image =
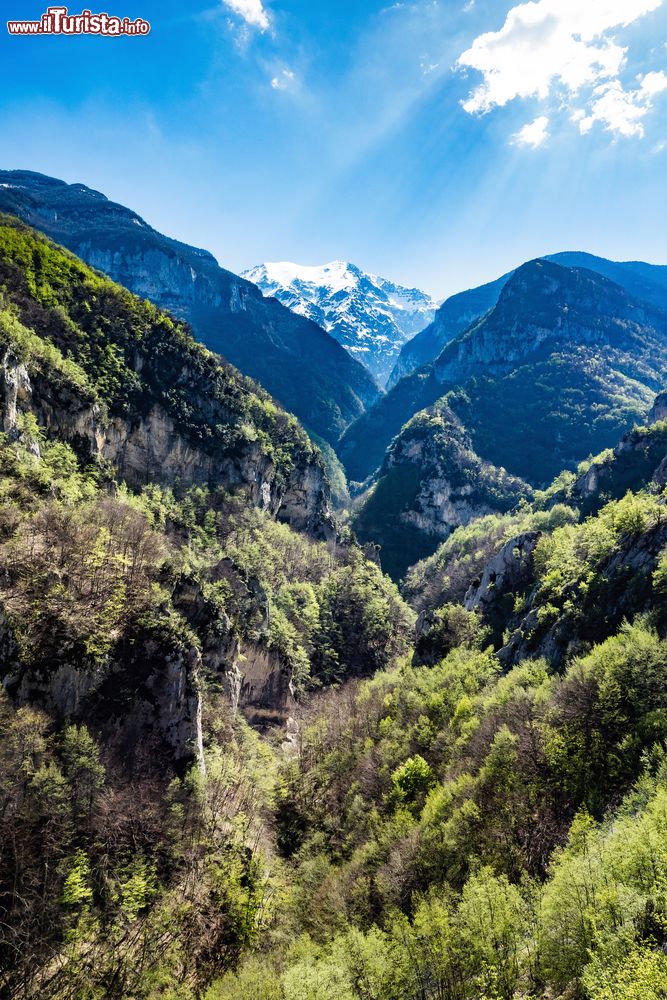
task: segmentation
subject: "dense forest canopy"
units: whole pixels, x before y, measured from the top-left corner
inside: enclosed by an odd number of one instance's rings
[[[659,400],[646,423],[539,490],[478,458],[460,418],[443,401],[405,426],[384,472],[427,456],[469,500],[482,497],[484,509],[447,526],[432,555],[410,566],[401,589],[381,571],[376,550],[332,518],[325,463],[312,439],[264,391],[195,342],[185,324],[125,291],[25,226],[5,217],[0,228],[0,324],[2,428],[0,440],[0,994],[14,1000],[561,1000],[660,1000],[667,992],[667,522],[665,510],[667,413]]]

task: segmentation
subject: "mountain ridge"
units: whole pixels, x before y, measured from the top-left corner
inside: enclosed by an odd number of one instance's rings
[[[372,409],[344,433],[338,450],[352,480],[363,481],[380,463],[385,449],[411,416],[447,393],[457,396],[449,403],[472,433],[475,449],[481,457],[539,485],[590,453],[612,445],[635,419],[641,419],[663,382],[667,331],[667,313],[631,297],[624,289],[594,272],[566,267],[539,259],[521,267],[504,287],[496,306],[444,347],[436,361],[401,379]],[[526,434],[536,446],[532,461],[520,457],[527,454]],[[561,418],[551,404],[560,392]],[[559,426],[568,436],[558,443]],[[577,438],[576,423],[580,420],[581,439]],[[500,418],[504,433],[495,428]],[[591,420],[582,416],[589,407]]]
[[[183,323],[92,271],[76,257],[14,217],[0,214],[0,283],[3,289],[0,315],[3,355],[4,432],[16,436],[20,413],[32,413],[47,432],[64,439],[93,461],[111,462],[130,485],[178,480],[182,485],[222,484],[247,488],[249,501],[309,531],[333,534],[328,488],[322,457],[293,416],[279,410],[265,392],[193,339]]]
[[[479,319],[496,304],[502,290],[517,270],[516,268],[489,283],[451,295],[441,304],[432,324],[419,333],[403,347],[388,381],[388,388],[393,387],[403,376],[436,359],[449,340],[454,339],[471,323]],[[636,297],[643,299],[663,309],[667,309],[667,266],[651,264],[639,261],[615,262],[584,251],[563,251],[538,258],[562,265],[591,270],[618,283]]]
[[[305,425],[332,444],[347,424],[378,397],[379,389],[364,367],[317,325],[290,312],[277,301],[263,298],[255,285],[220,267],[210,252],[186,245],[157,232],[135,213],[81,184],[72,184],[28,171],[0,171],[0,209],[18,216],[134,292],[188,321],[200,340],[265,387],[283,407],[295,413]]]

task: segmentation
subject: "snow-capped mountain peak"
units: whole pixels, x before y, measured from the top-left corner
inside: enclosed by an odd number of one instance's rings
[[[336,260],[323,265],[300,265],[290,262],[274,262],[261,265],[243,275],[258,284],[261,279],[284,288],[296,283],[330,290],[334,293],[346,289],[355,287],[360,273],[357,268],[342,260]]]
[[[379,276],[366,273],[352,263],[342,260],[335,260],[321,265],[303,265],[290,262],[274,262],[261,264],[244,272],[243,277],[257,284],[265,295],[275,297],[292,310],[313,320],[325,329],[370,370],[382,384],[386,382],[403,344],[431,322],[435,314],[436,302],[422,290],[405,288]]]

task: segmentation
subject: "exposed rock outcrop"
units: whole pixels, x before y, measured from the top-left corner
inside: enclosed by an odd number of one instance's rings
[[[256,285],[220,267],[211,253],[171,239],[156,231],[135,213],[81,184],[71,184],[29,171],[0,171],[0,211],[12,213],[64,246],[136,294],[159,305],[190,324],[200,340],[264,386],[279,403],[298,416],[303,424],[333,445],[343,430],[378,398],[381,390],[369,372],[320,326],[284,307],[276,298],[264,298]]]
[[[212,576],[214,583],[224,582],[230,594],[229,607],[234,613],[236,624],[216,605],[204,597],[201,587],[195,582],[187,579],[179,581],[173,593],[174,603],[200,637],[202,670],[209,682],[221,685],[234,711],[241,711],[250,722],[259,726],[284,723],[295,705],[292,670],[268,644],[269,610],[268,597],[258,580],[245,577],[240,568],[227,558],[220,561]]]
[[[465,596],[464,606],[469,611],[478,610],[487,617],[499,600],[509,594],[516,594],[525,590],[531,583],[533,554],[541,536],[540,532],[533,531],[520,534],[506,542],[502,548],[486,565],[481,579],[473,582]]]
[[[579,507],[584,515],[592,513],[609,500],[621,498],[628,490],[636,490],[652,482],[661,489],[667,484],[667,427],[664,423],[667,419],[667,393],[660,393],[647,417],[646,426],[634,428],[623,436],[614,449],[593,460],[572,485],[554,494],[551,499],[552,503],[565,501]]]
[[[647,418],[647,423],[649,426],[662,421],[667,420],[667,391],[659,393]]]
[[[667,542],[667,522],[661,522],[644,532],[628,537],[625,542],[597,571],[595,585],[583,593],[575,586],[571,596],[577,607],[575,623],[567,613],[552,614],[551,609],[543,609],[536,595],[529,596],[526,611],[507,621],[509,637],[497,655],[507,670],[528,657],[544,657],[551,665],[559,666],[569,657],[583,652],[601,636],[613,634],[626,618],[630,620],[637,614],[649,608],[653,593],[653,574]]]
[[[380,544],[382,565],[393,577],[400,578],[412,563],[432,553],[455,528],[487,514],[509,510],[522,498],[529,498],[533,492],[526,483],[483,461],[473,451],[468,433],[443,400],[433,407],[418,414],[405,426],[390,448],[376,484],[356,515],[353,523],[360,540]]]
[[[233,455],[214,456],[193,444],[177,427],[174,420],[160,404],[154,404],[146,415],[108,418],[102,406],[73,385],[56,385],[36,372],[31,379],[28,369],[7,350],[3,357],[0,384],[0,403],[3,431],[11,436],[17,435],[19,414],[32,413],[48,435],[67,441],[96,459],[103,459],[111,463],[120,477],[135,486],[156,482],[186,486],[203,484],[222,485],[229,489],[244,488],[251,502],[294,527],[320,537],[331,537],[334,531],[328,500],[328,486],[323,466],[317,462],[292,468],[287,480],[276,475],[275,463],[258,441],[244,443]]]
[[[157,634],[144,633],[135,635],[133,644],[113,649],[103,661],[86,661],[78,652],[70,654],[66,648],[59,651],[60,661],[53,661],[39,669],[26,670],[19,665],[17,648],[5,634],[1,652],[2,683],[18,704],[39,704],[59,718],[91,723],[109,732],[115,740],[134,748],[147,739],[160,742],[175,762],[185,765],[194,760],[203,768],[201,659],[198,649],[187,641],[168,644]]]

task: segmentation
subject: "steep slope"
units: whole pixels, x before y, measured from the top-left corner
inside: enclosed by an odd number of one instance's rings
[[[22,414],[32,414],[48,433],[70,442],[90,457],[110,462],[121,477],[136,486],[149,481],[238,486],[250,500],[297,526],[316,533],[331,532],[327,487],[321,456],[293,417],[279,410],[263,391],[192,339],[185,325],[90,270],[77,258],[10,216],[0,216],[0,283],[2,298],[4,432],[14,434]]]
[[[648,416],[645,426],[636,426],[624,436],[614,449],[608,449],[596,457],[581,463],[576,476],[560,477],[565,480],[560,486],[556,485],[549,493],[549,504],[566,503],[576,506],[583,516],[594,513],[607,501],[621,499],[629,489],[634,491],[651,482],[662,488],[667,484],[667,394],[661,393]]]
[[[215,1000],[265,994],[297,999],[306,984],[316,997],[321,983],[334,984],[331,996],[371,995],[381,1000],[471,1000],[482,997],[600,1000],[665,997],[667,977],[664,883],[667,876],[667,527],[665,493],[648,470],[665,446],[665,420],[630,439],[616,451],[605,486],[628,482],[627,451],[643,452],[645,463],[635,465],[634,490],[606,504],[601,493],[596,513],[589,517],[551,500],[566,479],[513,514],[490,516],[456,530],[442,547],[451,558],[441,566],[443,586],[467,568],[469,588],[441,606],[423,608],[414,663],[381,673],[359,687],[333,692],[307,712],[300,747],[281,770],[285,789],[277,817],[296,897],[285,924],[305,934],[302,946],[274,944],[220,981]],[[495,534],[489,559],[480,571],[474,555]],[[666,409],[663,397],[652,416]]]
[[[348,424],[378,397],[378,388],[367,371],[317,325],[290,312],[274,299],[264,299],[255,285],[219,267],[211,253],[172,240],[155,231],[136,214],[81,184],[68,185],[61,181],[26,171],[0,171],[0,209],[18,216],[134,292],[188,321],[199,339],[267,389],[280,404],[297,415],[304,425],[332,443]]]
[[[80,998],[202,997],[212,977],[232,969],[263,928],[273,837],[267,821],[273,799],[274,752],[306,693],[325,684],[382,669],[407,654],[415,619],[393,585],[357,546],[333,534],[320,456],[294,417],[278,409],[265,392],[194,340],[184,324],[102,276],[15,218],[0,217],[0,872],[0,994],[20,1000]]]
[[[388,381],[388,388],[393,387],[405,376],[434,361],[449,341],[457,337],[472,323],[476,321],[497,303],[499,295],[507,281],[511,276],[511,272],[490,283],[451,296],[439,307],[432,323],[415,336],[402,347]]]
[[[352,264],[338,260],[321,266],[305,266],[287,262],[263,264],[244,272],[242,276],[258,285],[265,295],[274,296],[291,310],[314,321],[327,331],[367,368],[382,384],[386,383],[403,344],[431,323],[435,315],[436,303],[425,293],[417,289],[407,289],[379,276],[368,274]]]
[[[432,610],[459,602],[479,616],[498,648],[498,656],[505,665],[515,664],[530,656],[544,656],[557,667],[570,655],[611,634],[624,621],[651,608],[660,609],[662,591],[656,587],[655,575],[667,541],[663,491],[667,478],[667,411],[663,394],[659,395],[645,426],[633,428],[614,448],[581,465],[577,474],[563,473],[546,492],[537,494],[534,502],[505,517],[487,517],[455,533],[431,557],[411,568],[403,590],[412,605],[423,614],[420,645],[432,646],[440,624]]]
[[[567,268],[544,261],[535,261],[521,267],[505,286],[494,309],[447,345],[434,364],[404,378],[367,414],[348,429],[338,450],[352,480],[364,480],[380,464],[382,451],[416,410],[425,408],[447,393],[448,403],[471,433],[474,448],[481,457],[537,485],[548,483],[562,468],[574,468],[581,458],[613,445],[633,422],[644,417],[656,392],[664,385],[667,356],[667,314],[628,295],[621,287],[589,271]]]
[[[451,296],[439,308],[432,324],[403,346],[388,382],[389,387],[394,386],[402,377],[435,360],[448,342],[456,337],[469,325],[480,318],[497,303],[501,291],[515,272],[511,271],[492,282]],[[567,251],[545,256],[544,259],[562,266],[588,269],[609,279],[622,287],[631,295],[667,311],[667,266],[648,264],[644,262],[614,262],[585,252]]]
[[[531,496],[532,491],[526,483],[483,461],[473,452],[469,436],[452,411],[442,402],[418,414],[407,423],[388,451],[377,481],[351,522],[361,542],[379,544],[382,567],[395,579],[400,579],[411,563],[428,555],[457,527],[490,513],[507,511],[521,500]]]

